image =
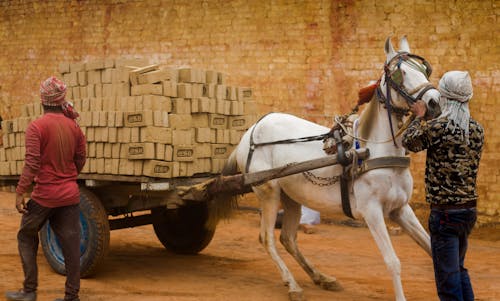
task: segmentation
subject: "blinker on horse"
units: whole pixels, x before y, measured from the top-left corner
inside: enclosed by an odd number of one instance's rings
[[[422,99],[430,109],[436,111],[439,92],[429,83],[430,65],[421,57],[411,54],[408,42],[404,36],[400,42],[400,52],[395,51],[389,37],[385,44],[386,61],[383,74],[369,95],[369,100],[360,117],[353,135],[361,146],[369,149],[371,162],[377,166],[353,175],[347,183],[348,202],[353,218],[365,221],[380,251],[393,280],[395,299],[401,301],[405,300],[401,279],[401,268],[390,239],[384,219],[389,218],[400,226],[426,252],[430,254],[430,239],[409,205],[413,186],[413,180],[407,164],[380,164],[387,158],[393,158],[400,163],[409,162],[401,145],[401,135],[404,122],[408,118],[409,103]],[[345,168],[339,164],[268,181],[251,187],[261,204],[260,241],[277,266],[284,282],[289,288],[290,301],[304,300],[303,291],[275,248],[274,228],[277,212],[281,204],[284,211],[280,240],[287,251],[298,263],[310,277],[314,283],[327,290],[341,290],[341,286],[335,277],[322,273],[305,258],[298,248],[296,239],[302,205],[327,214],[342,212],[340,176]],[[322,149],[322,141],[301,141],[293,144],[277,143],[272,142],[324,134],[329,132],[328,128],[288,114],[274,113],[265,116],[248,130],[226,163],[223,174],[237,174],[238,170],[251,173],[327,156]],[[213,202],[214,212],[228,212],[231,202],[220,198]],[[349,168],[358,169],[355,160]]]

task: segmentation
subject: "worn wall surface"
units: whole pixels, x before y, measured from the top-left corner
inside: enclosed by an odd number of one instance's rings
[[[167,1],[140,0],[78,1],[0,1],[0,114],[5,118],[19,115],[19,105],[36,99],[39,81],[56,72],[60,61],[78,61],[101,57],[148,57],[151,62],[174,66],[190,66],[223,71],[231,75],[228,82],[253,87],[260,112],[279,111],[295,114],[326,125],[331,125],[331,116],[348,112],[355,102],[359,88],[380,76],[384,59],[383,45],[386,37],[392,34],[395,45],[403,34],[407,35],[413,52],[426,58],[435,69],[431,79],[435,85],[445,70],[466,69],[470,71],[475,89],[471,108],[473,116],[485,126],[486,142],[478,180],[481,221],[500,222],[500,152],[500,131],[495,130],[498,121],[500,80],[499,61],[500,44],[498,40],[500,4],[495,0],[379,0],[243,1],[210,0],[206,1],[177,0]],[[423,207],[423,180],[424,154],[413,155],[412,170],[415,180],[415,193],[412,201],[415,207]]]

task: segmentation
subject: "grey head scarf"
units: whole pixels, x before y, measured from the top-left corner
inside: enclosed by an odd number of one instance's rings
[[[469,129],[470,113],[468,104],[473,95],[473,91],[471,79],[469,73],[466,71],[449,71],[443,75],[439,82],[439,89],[441,96],[439,103],[442,112],[440,117],[447,117],[449,121],[448,122],[447,128],[452,127],[451,121],[453,121],[455,125],[461,128],[464,133],[464,138],[467,144],[469,143]]]

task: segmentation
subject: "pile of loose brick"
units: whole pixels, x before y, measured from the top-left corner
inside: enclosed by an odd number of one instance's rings
[[[250,88],[226,85],[226,75],[220,72],[193,68],[169,68],[151,64],[141,59],[102,59],[78,63],[60,63],[59,71],[68,88],[66,98],[72,100],[75,108],[80,114],[78,122],[87,139],[87,162],[81,174],[140,176],[163,178],[188,177],[195,175],[220,173],[225,161],[243,134],[256,119],[255,105]],[[25,132],[29,123],[43,114],[39,100],[23,106],[21,117],[3,121],[3,145],[0,149],[0,175],[20,175],[24,164],[25,146]]]

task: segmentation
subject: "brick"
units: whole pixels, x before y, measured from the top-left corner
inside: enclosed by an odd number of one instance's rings
[[[116,127],[120,127],[124,126],[124,113],[120,111],[116,111],[116,115],[115,124]]]
[[[161,143],[155,143],[155,159],[160,160],[165,160],[165,144]]]
[[[95,59],[87,62],[86,63],[85,69],[88,70],[93,70],[104,69],[104,59]]]
[[[163,127],[170,127],[169,122],[169,113],[165,111],[154,111],[153,114],[153,124],[154,126]]]
[[[118,129],[115,127],[109,127],[108,129],[107,127],[108,133],[108,140],[106,140],[110,143],[114,143],[118,142]]]
[[[227,86],[226,91],[226,99],[235,101],[236,99],[237,101],[237,88],[233,86]]]
[[[226,99],[227,91],[227,87],[224,85],[216,85],[215,88],[215,93],[214,91],[215,97],[216,99],[221,100]]]
[[[159,82],[175,79],[174,74],[173,76],[174,70],[170,69],[159,69],[161,70],[157,70],[141,74],[138,75],[138,84],[144,84],[161,83]]]
[[[240,115],[242,116],[229,116],[228,119],[228,129],[237,130],[244,130],[248,129],[251,125],[251,121],[250,117],[245,115]]]
[[[70,72],[74,72],[85,71],[85,63],[81,62],[73,62],[75,63],[70,63]]]
[[[216,143],[223,144],[229,144],[230,142],[230,134],[229,130],[223,129],[216,129]]]
[[[146,160],[143,164],[143,175],[151,177],[166,178],[171,178],[172,174],[173,166],[175,162],[169,162],[154,160]]]
[[[178,96],[177,91],[177,82],[173,81],[164,81],[162,82],[163,88],[163,95],[165,96],[172,97],[176,97]]]
[[[65,84],[69,87],[74,87],[78,86],[78,72],[71,72],[69,73],[65,73],[63,76],[63,80]]]
[[[204,88],[204,84],[199,83],[195,83],[193,84],[192,85],[191,98],[196,98],[204,96],[203,93]]]
[[[88,98],[88,90],[87,86],[80,86],[79,88],[80,90],[79,95],[80,93],[80,98]]]
[[[203,87],[203,91],[202,96],[210,98],[215,98],[216,84],[204,84]]]
[[[228,158],[231,152],[231,146],[223,144],[213,144],[211,145],[212,149],[212,158],[219,159],[224,159]]]
[[[136,176],[141,176],[143,172],[143,161],[141,160],[135,160],[133,163],[134,172],[132,173]]]
[[[144,95],[143,98],[143,110],[162,111],[167,112],[171,112],[172,110],[172,102],[170,98],[170,97],[155,95]]]
[[[169,124],[172,129],[187,129],[192,127],[192,115],[188,114],[169,114]]]
[[[104,143],[103,153],[103,157],[106,158],[112,158],[112,144],[110,143]]]
[[[210,143],[211,141],[211,129],[207,127],[199,127],[195,128],[195,141],[199,143]]]
[[[96,158],[104,158],[104,143],[102,142],[97,142],[99,143],[95,143],[96,154],[95,155]]]
[[[134,96],[135,95],[149,95],[147,94],[156,95],[163,95],[163,88],[162,84],[144,84],[140,85],[132,85],[131,88],[130,94]]]
[[[134,127],[149,126],[153,125],[153,112],[151,111],[139,111],[135,112],[125,112],[124,115],[124,125],[127,127]]]
[[[122,143],[126,143],[130,141],[131,131],[129,127],[123,127],[118,129],[118,142]]]
[[[212,148],[210,143],[201,143],[195,145],[195,157],[198,158],[210,158],[212,155]]]
[[[173,98],[171,102],[172,106],[172,113],[177,114],[190,114],[191,112],[191,102],[189,99],[179,98]]]
[[[127,154],[127,158],[130,159],[155,159],[155,147],[154,143],[128,143],[127,145],[126,143]]]
[[[170,128],[150,126],[146,126],[148,127],[144,127],[140,128],[140,142],[150,142],[167,144],[171,144],[172,142],[172,129]]]
[[[154,65],[150,65],[138,68],[135,69],[129,72],[129,76],[130,82],[132,85],[137,85],[139,84],[139,80],[138,79],[140,74],[143,74],[149,72],[154,71],[159,69],[159,65],[155,64]]]
[[[87,72],[87,79],[89,84],[101,84],[101,71],[99,70],[90,70],[88,71]]]
[[[188,83],[180,83],[178,84],[177,85],[177,97],[182,98],[192,98],[192,85]]]
[[[133,161],[130,161],[126,159],[120,159],[119,162],[119,174],[124,175],[134,175],[134,165]]]
[[[192,83],[201,82],[201,79],[200,70],[192,68],[182,68],[178,70],[179,82],[182,83]]]
[[[106,158],[104,160],[104,174],[112,174],[113,172],[112,159]]]
[[[103,69],[101,75],[101,77],[102,83],[112,83],[112,70],[114,69]]]
[[[237,90],[237,100],[246,101],[254,100],[253,99],[253,92],[251,88],[245,87],[238,87]]]
[[[177,162],[184,161],[194,161],[195,157],[195,147],[192,145],[174,145],[173,149],[174,149],[173,161],[179,161]]]
[[[62,74],[67,73],[71,72],[70,71],[70,63],[68,62],[60,62],[58,65],[58,72]]]
[[[206,83],[209,84],[214,84],[214,85],[218,83],[218,76],[217,71],[209,70],[207,70],[206,73]]]
[[[130,142],[134,142],[135,143],[140,142],[140,128],[138,127],[132,127],[131,129],[130,127],[131,133],[130,138]]]
[[[72,92],[73,96],[72,97],[77,99],[80,98],[81,98],[80,93],[80,87],[78,86],[74,86],[76,87],[69,88]]]
[[[78,85],[82,86],[86,86],[88,83],[87,74],[88,73],[84,71],[81,71],[77,72],[77,79]]]
[[[173,130],[172,133],[172,145],[184,145],[191,144],[193,140],[193,135],[191,130],[190,129],[188,130]]]
[[[209,127],[211,128],[222,129],[226,129],[227,127],[227,116],[225,116],[218,114],[209,114]]]

